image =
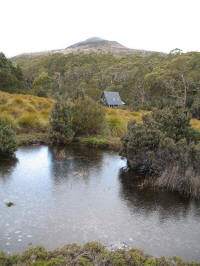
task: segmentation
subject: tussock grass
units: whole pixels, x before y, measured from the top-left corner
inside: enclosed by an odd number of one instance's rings
[[[133,119],[137,121],[138,123],[142,123],[142,116],[147,113],[149,112],[147,111],[145,111],[133,112],[129,110],[128,110],[127,110],[106,108],[106,115],[107,127],[105,131],[106,131],[106,135],[109,135],[113,137],[119,137],[123,136],[126,131],[128,122]]]
[[[190,124],[191,122],[191,124],[196,130],[200,130],[200,120],[195,119],[191,119]]]
[[[49,125],[49,118],[51,109],[55,101],[52,99],[48,99],[30,95],[11,94],[3,92],[0,92],[0,117],[5,119],[18,134],[22,133],[39,132],[47,132]]]
[[[123,121],[119,118],[115,116],[111,116],[107,118],[107,120],[109,131],[109,135],[113,136],[114,137],[119,137],[123,136],[124,132],[125,134],[127,123],[124,121]]]
[[[24,111],[19,108],[11,107],[5,112],[8,114],[12,116],[14,120],[15,119],[16,119],[20,117],[21,115],[22,117],[23,112]]]
[[[26,106],[25,110],[28,112],[33,113],[37,113],[37,112],[36,108],[31,104],[29,102]]]
[[[24,99],[19,97],[20,96],[15,96],[14,98],[13,96],[12,103],[14,105],[20,105],[20,106],[24,104]]]

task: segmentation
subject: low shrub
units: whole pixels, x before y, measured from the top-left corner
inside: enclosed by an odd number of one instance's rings
[[[15,134],[8,123],[4,119],[0,119],[0,155],[5,156],[9,156],[13,155],[13,153],[17,150],[18,144],[16,139],[16,135]]]
[[[51,113],[50,122],[50,126],[49,137],[52,143],[61,144],[65,144],[71,142],[73,138],[74,134],[74,132],[72,128],[72,113],[71,108],[68,104],[60,103],[62,102],[57,102],[54,106],[54,107]]]
[[[13,130],[17,130],[18,128],[17,124],[14,119],[13,119],[11,115],[4,114],[0,114],[0,120],[4,120],[8,126],[9,125]]]
[[[76,135],[96,135],[102,133],[103,129],[105,125],[105,109],[100,105],[95,102],[90,98],[86,96],[82,98],[78,98],[75,102],[72,108],[73,124],[73,128]]]

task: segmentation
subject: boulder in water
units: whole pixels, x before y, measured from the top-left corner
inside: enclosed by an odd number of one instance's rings
[[[7,207],[10,207],[14,205],[14,203],[9,201],[10,202],[7,202],[5,203]]]

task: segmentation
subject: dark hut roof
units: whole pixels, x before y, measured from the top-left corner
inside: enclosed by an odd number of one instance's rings
[[[107,103],[109,105],[120,105],[124,103],[122,102],[120,96],[118,92],[112,92],[104,91],[104,95]]]

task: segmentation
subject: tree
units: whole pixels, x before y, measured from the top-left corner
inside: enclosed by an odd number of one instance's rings
[[[199,119],[200,119],[200,96],[198,93],[195,98],[191,107],[191,112],[194,118]]]
[[[47,73],[43,72],[34,80],[32,87],[33,87],[34,94],[41,97],[47,97],[49,91],[51,90],[52,86],[52,80],[48,75]]]
[[[0,155],[5,156],[9,156],[13,155],[13,153],[17,150],[18,144],[16,139],[16,135],[15,134],[11,128],[10,125],[8,125],[4,119],[0,119]]]
[[[52,143],[59,144],[66,144],[72,141],[74,134],[74,132],[72,128],[72,116],[71,107],[67,103],[57,102],[54,106],[54,107],[51,113],[50,122],[50,129],[49,136]]]
[[[18,65],[16,66],[14,66],[10,60],[6,58],[4,54],[2,53],[0,53],[0,90],[5,91],[11,93],[24,93],[24,78],[21,69]]]

